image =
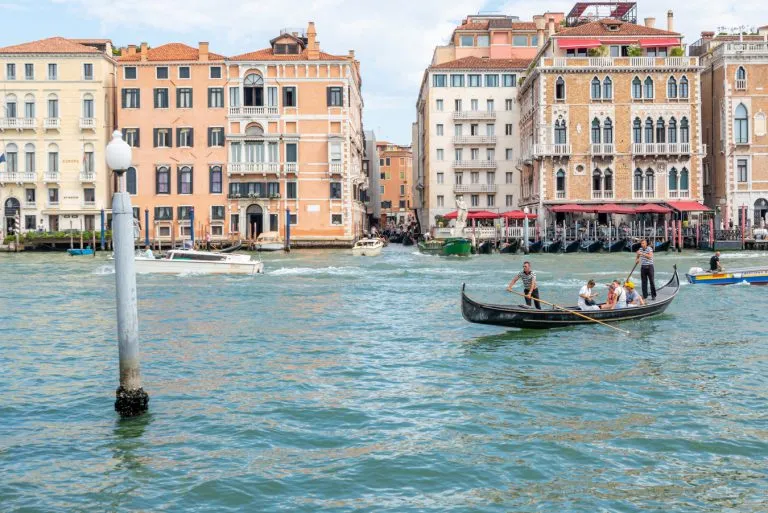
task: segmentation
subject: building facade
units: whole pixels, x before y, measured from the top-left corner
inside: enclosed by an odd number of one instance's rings
[[[226,195],[227,189],[225,135],[226,117],[225,93],[227,80],[224,56],[209,52],[208,43],[202,42],[197,49],[177,42],[150,48],[144,42],[138,47],[131,45],[121,51],[117,76],[118,94],[118,119],[126,142],[133,147],[133,165],[126,174],[127,191],[133,195],[132,202],[144,236],[148,216],[150,240],[162,243],[189,239],[193,236],[191,223],[194,216],[194,235],[196,239],[224,239],[230,237],[229,222],[231,214]]]
[[[72,40],[56,37],[0,49],[0,64],[2,76],[2,110],[0,114],[0,203],[3,207],[0,233],[9,234],[15,231],[14,217],[19,216],[21,232],[34,231],[92,230],[97,228],[101,209],[109,209],[109,182],[104,153],[114,122],[113,102],[115,63],[112,57],[111,41],[105,40]]]
[[[413,155],[410,147],[397,145],[386,142],[378,142],[377,150],[380,174],[379,178],[380,214],[380,226],[385,226],[390,222],[397,225],[407,223],[412,214],[413,174]]]
[[[763,227],[768,219],[768,133],[766,119],[768,112],[768,99],[763,91],[768,80],[768,27],[762,27],[750,34],[715,36],[714,32],[702,32],[702,38],[689,48],[691,55],[700,57],[703,66],[702,77],[702,125],[707,151],[704,161],[704,199],[707,205],[714,209],[719,219],[718,226],[733,224],[740,227],[742,215],[746,211],[745,223]]]
[[[365,141],[363,167],[363,171],[368,181],[368,187],[364,192],[364,200],[369,226],[378,225],[381,213],[379,156],[378,158],[376,135],[373,131],[364,131]]]
[[[311,22],[306,31],[283,31],[271,41],[268,48],[232,57],[227,60],[228,100],[226,127],[228,198],[231,231],[243,238],[252,238],[264,231],[277,231],[284,235],[285,216],[289,215],[291,238],[293,245],[350,245],[367,229],[364,191],[368,185],[363,169],[364,143],[360,68],[352,50],[346,55],[333,55],[321,51],[314,26]]]
[[[567,203],[667,203],[671,201],[703,199],[702,160],[700,63],[698,58],[682,56],[682,36],[674,31],[672,14],[670,10],[666,30],[656,28],[654,18],[646,18],[644,26],[611,17],[550,31],[519,91],[521,138],[522,142],[520,207],[527,207],[546,218],[549,207]]]

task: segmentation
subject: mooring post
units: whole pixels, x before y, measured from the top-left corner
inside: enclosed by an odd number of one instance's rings
[[[284,248],[285,252],[290,252],[290,209],[286,207],[285,235]]]
[[[150,245],[149,224],[149,212],[148,208],[145,208],[145,249],[150,249]]]
[[[131,163],[131,148],[122,139],[122,133],[116,130],[106,151],[107,162],[109,166],[118,176],[118,192],[113,195],[112,210],[113,220],[112,225],[114,257],[115,263],[118,341],[119,355],[120,385],[116,392],[115,410],[123,417],[130,417],[142,414],[148,409],[149,396],[142,388],[140,374],[136,278],[135,274],[133,212],[129,193],[125,192],[123,175]]]
[[[101,224],[100,233],[100,247],[103,252],[105,249],[105,211],[102,207],[101,212],[101,216],[100,220]]]

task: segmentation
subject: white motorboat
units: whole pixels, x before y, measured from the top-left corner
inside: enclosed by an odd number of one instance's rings
[[[278,233],[279,232],[270,231],[272,232],[264,232],[259,235],[256,240],[256,249],[259,251],[279,251],[284,249],[284,245]]]
[[[379,256],[384,245],[381,240],[377,239],[364,238],[357,241],[352,250],[353,255],[358,256]]]
[[[163,258],[155,258],[150,249],[136,254],[135,265],[136,272],[141,274],[148,273],[177,274],[244,274],[251,275],[263,272],[263,262],[251,259],[250,255],[236,254],[230,254],[190,250],[169,250]]]

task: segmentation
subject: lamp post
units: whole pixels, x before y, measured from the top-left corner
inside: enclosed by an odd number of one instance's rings
[[[524,220],[523,241],[524,245],[523,246],[523,250],[524,254],[528,254],[529,250],[528,231],[529,227],[529,223],[528,216],[530,212],[529,206],[524,207]]]
[[[118,191],[114,194],[112,203],[113,225],[113,243],[115,266],[120,385],[116,392],[115,410],[123,417],[130,417],[142,414],[148,409],[149,396],[141,386],[139,355],[137,300],[134,256],[133,213],[130,196],[125,190],[124,174],[132,162],[131,148],[122,139],[122,133],[118,130],[113,132],[111,143],[107,144],[106,153],[107,164],[118,176]]]

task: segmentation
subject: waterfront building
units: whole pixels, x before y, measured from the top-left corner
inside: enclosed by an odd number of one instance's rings
[[[690,55],[699,57],[703,66],[701,93],[703,135],[707,151],[704,161],[704,199],[707,205],[713,208],[723,224],[740,226],[742,214],[746,209],[746,223],[761,226],[768,220],[768,133],[766,121],[768,102],[764,89],[768,79],[768,25],[744,34],[733,35],[702,32],[701,39],[689,48]]]
[[[435,226],[439,217],[455,210],[455,196],[462,195],[470,209],[505,211],[516,207],[519,200],[519,109],[517,104],[518,84],[532,58],[543,43],[547,22],[553,26],[563,19],[563,13],[550,13],[535,17],[533,22],[522,22],[517,17],[497,15],[468,16],[454,31],[447,45],[436,47],[430,64],[424,74],[417,103],[417,116],[412,133],[414,156],[414,205],[422,230]]]
[[[519,89],[520,131],[522,142],[520,205],[546,217],[549,207],[571,203],[669,203],[702,199],[702,160],[700,66],[698,57],[683,55],[682,35],[674,30],[672,12],[668,12],[666,29],[655,28],[655,18],[647,18],[642,26],[635,22],[634,3],[612,4],[608,18],[583,16],[575,12],[586,5],[578,3],[559,31],[550,24],[546,41],[535,56],[531,69]]]
[[[368,226],[378,225],[379,223],[381,209],[380,190],[380,178],[379,159],[377,149],[376,134],[372,131],[364,131],[365,140],[363,166],[363,171],[368,181],[368,188],[363,191],[364,195],[364,200],[368,221]]]
[[[403,146],[385,142],[378,142],[377,150],[380,172],[379,190],[381,211],[380,226],[384,227],[390,222],[397,224],[407,224],[412,215],[412,204],[413,155],[410,146]]]
[[[227,173],[229,179],[228,202],[231,230],[243,238],[253,238],[265,230],[284,232],[286,214],[290,211],[291,239],[293,245],[351,245],[366,229],[365,189],[369,186],[363,171],[364,144],[360,68],[352,50],[348,55],[334,55],[321,51],[314,24],[309,22],[307,30],[284,30],[271,41],[268,48],[233,56],[227,60],[228,82],[228,100],[226,140],[228,156]]]
[[[110,40],[70,39],[54,37],[46,39],[0,48],[0,72],[2,79],[0,126],[0,203],[3,207],[0,233],[13,234],[15,216],[19,216],[21,231],[97,230],[101,209],[109,209],[109,183],[104,154],[110,132],[114,125],[113,103],[115,63]]]
[[[117,88],[118,92],[118,119],[126,141],[133,149],[133,166],[125,173],[127,190],[133,195],[134,212],[145,233],[145,211],[149,213],[149,235],[151,240],[165,243],[192,238],[190,222],[193,208],[196,240],[229,238],[231,214],[226,195],[227,189],[225,136],[226,118],[225,92],[227,81],[227,71],[224,56],[210,52],[208,42],[200,42],[197,48],[179,43],[171,43],[151,48],[145,43],[125,47],[118,58]]]

